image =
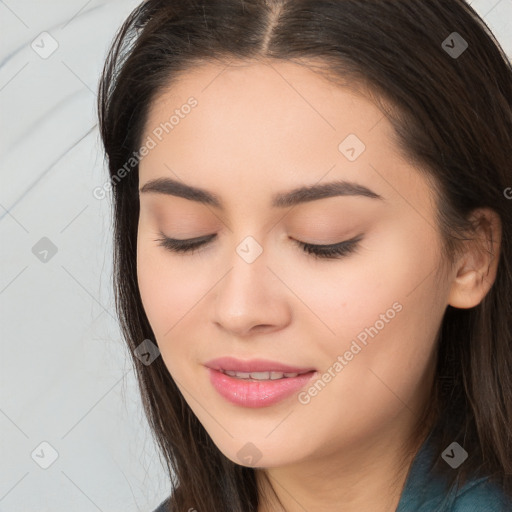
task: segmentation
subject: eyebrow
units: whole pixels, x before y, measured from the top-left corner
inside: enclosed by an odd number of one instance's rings
[[[353,182],[342,180],[320,184],[302,186],[286,192],[281,192],[272,196],[271,207],[282,208],[321,199],[337,196],[360,196],[375,199],[383,200],[383,197],[363,185]],[[139,193],[155,193],[179,197],[194,201],[203,204],[210,205],[219,209],[223,209],[223,205],[221,200],[216,194],[201,188],[189,185],[171,178],[165,178],[161,177],[147,182],[140,188]]]

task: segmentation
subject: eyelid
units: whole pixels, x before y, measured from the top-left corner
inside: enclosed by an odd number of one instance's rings
[[[289,238],[295,242],[314,247],[327,249],[332,248],[339,246],[357,242],[362,238],[362,233],[350,239],[344,240],[339,242],[335,242],[330,244],[322,244],[297,240],[291,237]],[[217,234],[204,235],[199,237],[180,239],[174,238],[167,236],[161,232],[159,233],[162,237],[169,242],[179,244],[179,243],[188,244],[194,244],[199,243],[203,241],[206,242],[216,237]]]
[[[299,243],[320,248],[333,248],[339,246],[357,242],[362,239],[363,235],[359,234],[352,238],[340,241],[327,244],[323,244],[314,242],[306,242],[302,240],[297,240],[293,238],[291,239]]]
[[[206,241],[213,238],[217,236],[217,234],[204,235],[202,236],[192,238],[180,239],[172,238],[167,236],[162,233],[160,233],[161,236],[168,240],[172,242],[181,243],[189,243],[191,244],[196,243],[202,241]]]
[[[313,244],[299,241],[292,238],[291,239],[303,252],[314,259],[323,260],[338,260],[352,253],[358,252],[359,248],[359,243],[365,236],[361,233],[351,239],[332,244]],[[161,246],[174,253],[185,255],[191,255],[200,250],[206,245],[208,241],[216,237],[217,233],[189,239],[174,239],[166,236],[160,232],[162,238],[156,240]]]

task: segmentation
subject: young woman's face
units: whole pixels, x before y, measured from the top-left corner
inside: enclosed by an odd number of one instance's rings
[[[259,466],[281,466],[373,443],[387,434],[401,437],[413,427],[430,389],[436,334],[448,301],[450,281],[435,274],[443,266],[433,193],[423,175],[399,155],[388,118],[372,103],[348,89],[332,85],[307,68],[282,61],[269,66],[255,63],[228,67],[210,64],[185,75],[152,105],[142,140],[148,150],[139,167],[140,209],[137,254],[138,281],[144,306],[165,363],[187,402],[220,450],[236,463]],[[298,243],[329,245],[355,240],[340,257],[322,258],[305,251]],[[191,252],[174,252],[157,241],[164,236],[181,240],[205,237],[205,243]],[[333,182],[352,184],[336,194],[299,193],[280,203],[275,199],[303,187],[320,187]],[[165,193],[150,190],[149,182],[159,179],[175,180],[179,186],[168,183]],[[244,372],[257,371],[256,381],[246,379],[248,375],[229,376],[209,367]],[[187,186],[203,189],[204,194],[186,195]],[[227,357],[239,360],[214,364],[213,360]],[[282,376],[312,370],[301,377]],[[201,201],[211,195],[217,201]]]

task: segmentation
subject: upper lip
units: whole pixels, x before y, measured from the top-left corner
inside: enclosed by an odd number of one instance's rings
[[[274,361],[262,359],[241,360],[231,357],[222,357],[207,361],[204,365],[212,369],[217,370],[247,372],[262,372],[271,371],[287,373],[304,373],[316,370],[311,367],[301,367],[288,365]]]

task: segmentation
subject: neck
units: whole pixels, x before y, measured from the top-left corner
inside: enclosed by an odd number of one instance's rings
[[[427,434],[427,428],[417,435],[413,434],[416,423],[411,422],[411,411],[403,410],[404,416],[410,415],[403,422],[402,428],[397,428],[395,424],[387,430],[381,429],[372,437],[350,443],[350,448],[344,447],[334,450],[315,459],[309,459],[287,466],[257,470],[256,475],[261,499],[258,512],[340,512],[394,512],[398,505],[411,463]]]

